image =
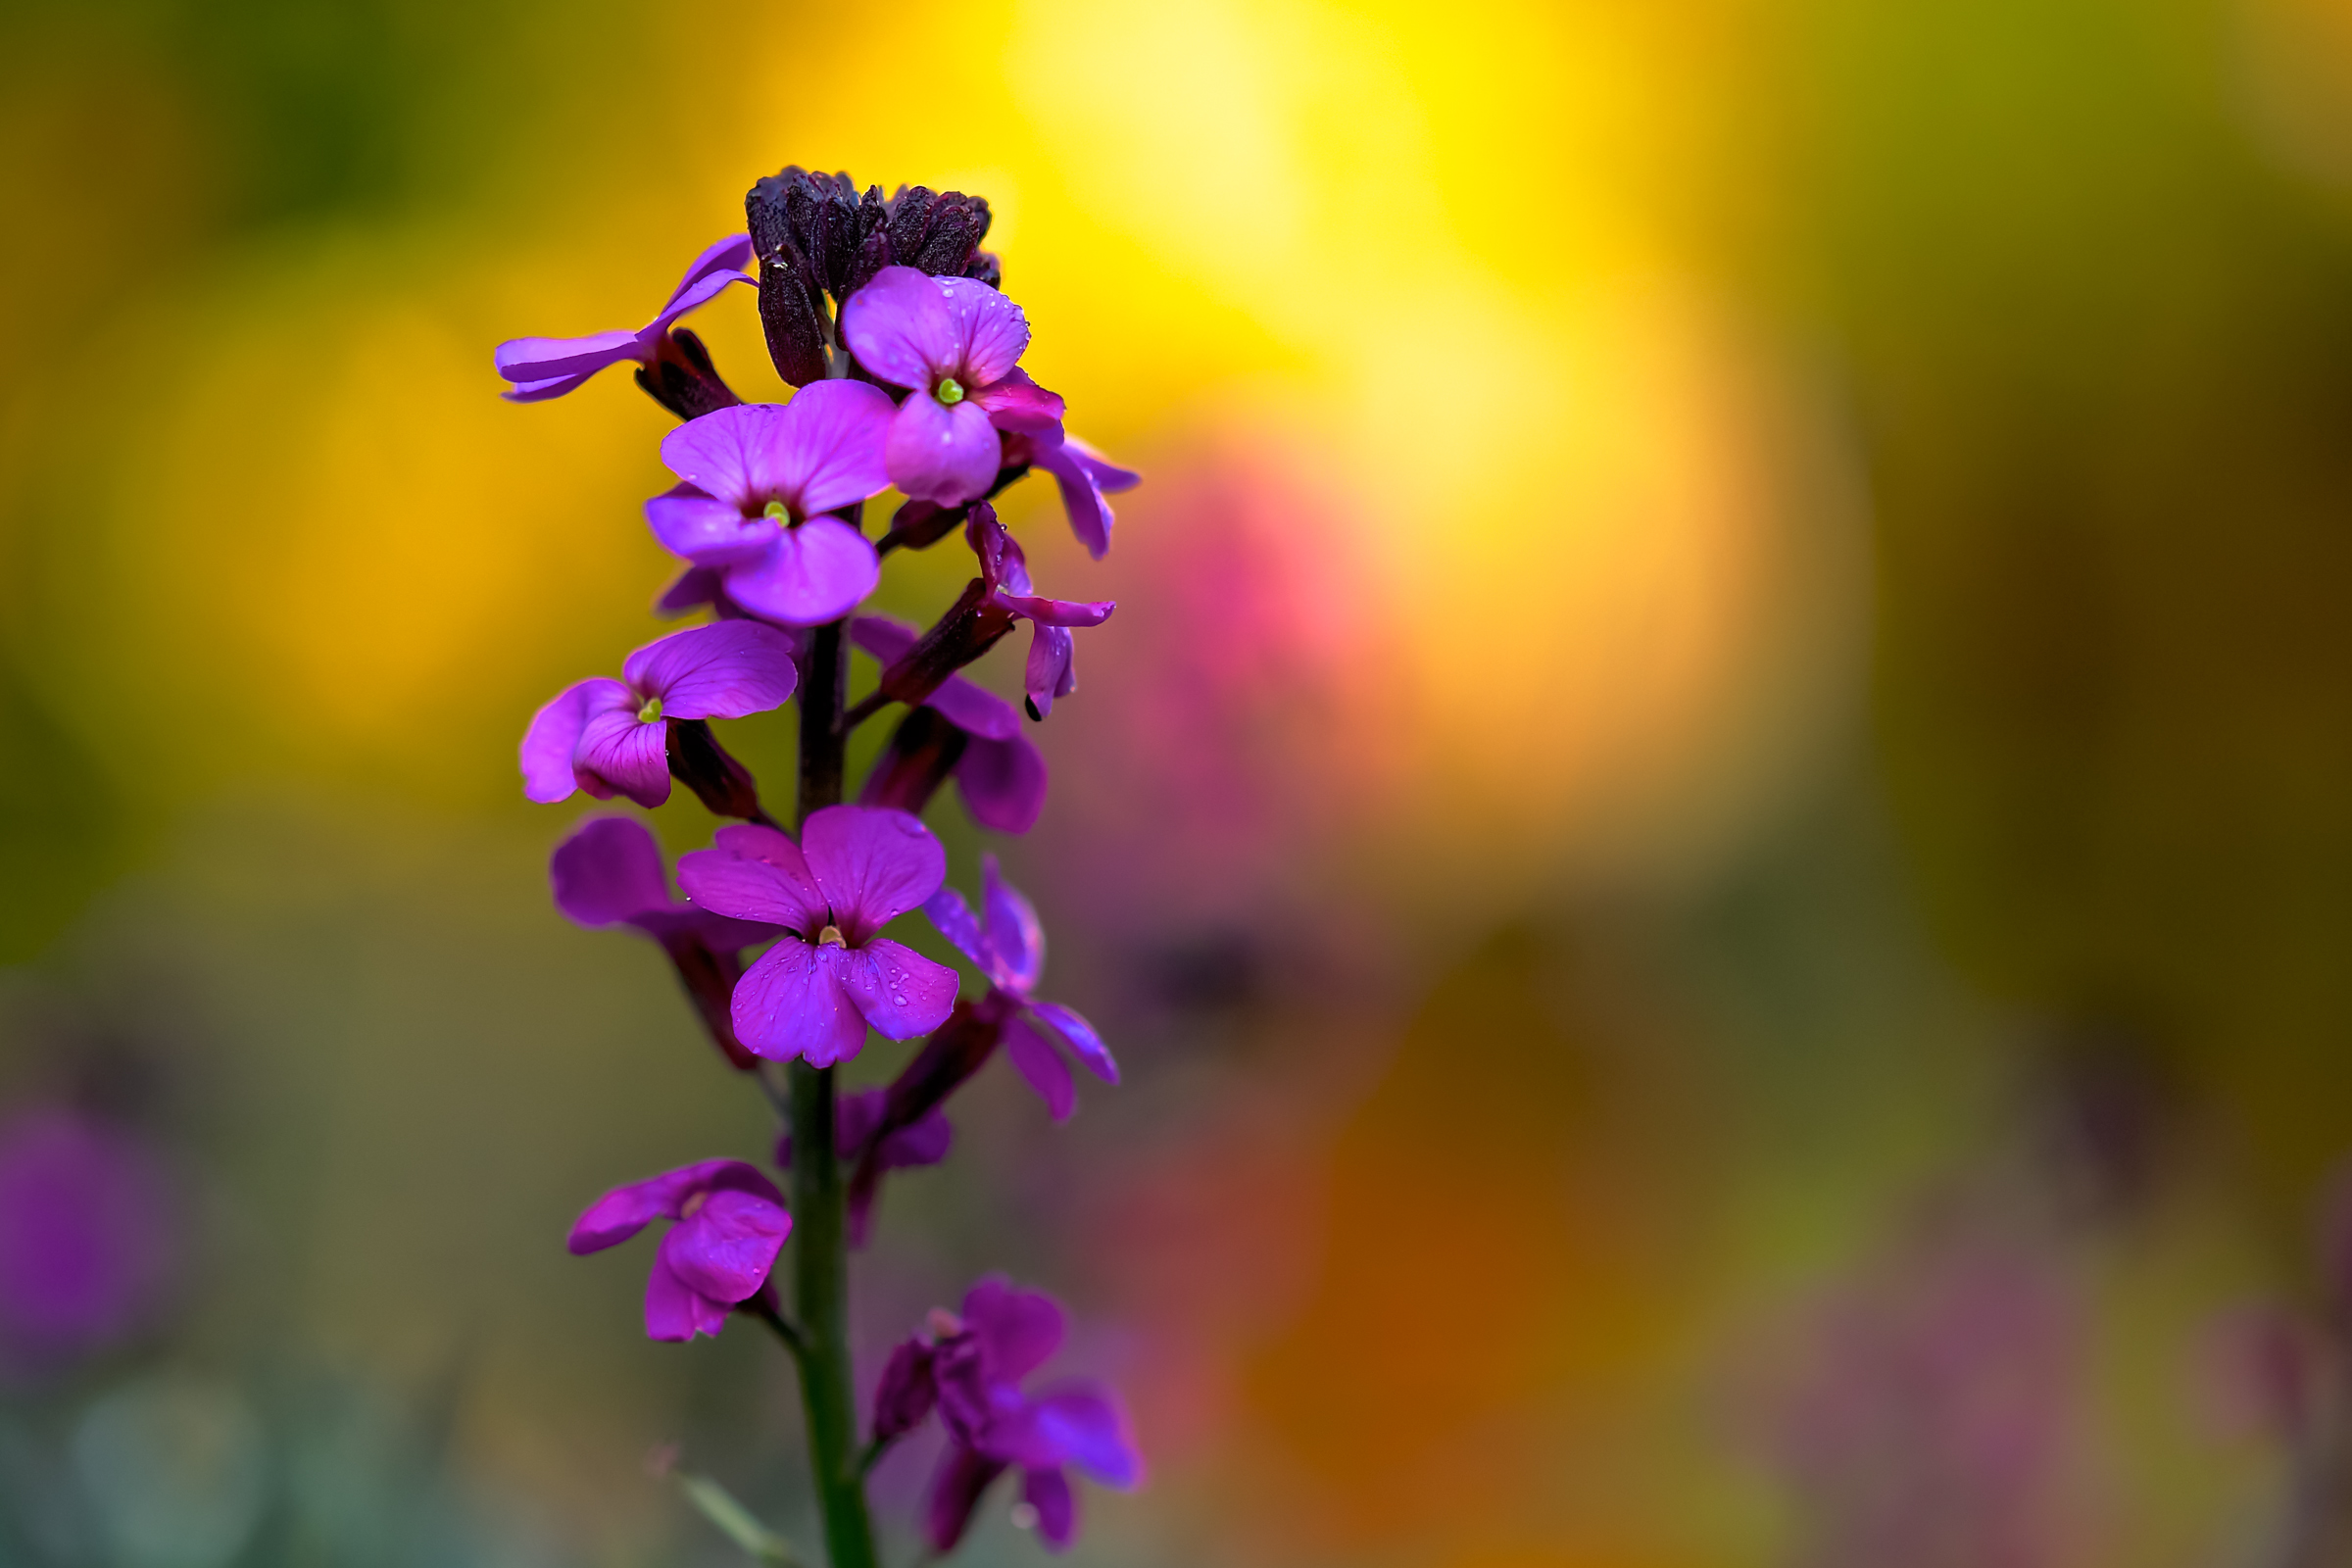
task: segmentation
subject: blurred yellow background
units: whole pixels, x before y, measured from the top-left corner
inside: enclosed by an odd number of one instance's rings
[[[144,1111],[205,1197],[186,1324],[74,1390],[182,1362],[260,1388],[284,1356],[450,1409],[456,1464],[499,1520],[485,1561],[728,1560],[637,1460],[670,1438],[787,1523],[796,1510],[788,1371],[741,1334],[687,1350],[634,1341],[626,1267],[561,1256],[563,1226],[605,1186],[694,1157],[760,1151],[762,1107],[704,1056],[656,958],[557,919],[539,866],[574,815],[521,802],[513,748],[536,704],[648,638],[668,566],[639,519],[668,417],[616,373],[546,407],[501,403],[494,342],[635,324],[782,164],[985,194],[1035,370],[1090,441],[1147,472],[1100,567],[1066,541],[1049,495],[1008,505],[1050,592],[1122,603],[1081,645],[1085,687],[1040,733],[1056,773],[1044,826],[1004,852],[1057,935],[1054,985],[1105,1020],[1133,1074],[1050,1141],[1032,1102],[984,1082],[955,1165],[906,1182],[868,1271],[874,1344],[992,1264],[1054,1286],[1102,1327],[1086,1354],[1129,1383],[1156,1479],[1139,1499],[1092,1497],[1080,1561],[1522,1567],[1861,1561],[1775,1431],[1788,1319],[1834,1283],[1904,1273],[1918,1230],[2025,1257],[2075,1326],[2033,1480],[1923,1487],[1917,1564],[2207,1562],[2270,1506],[2277,1455],[2212,1438],[2188,1390],[2198,1324],[2237,1293],[2312,1286],[2311,1196],[2352,1120],[2352,10],[2328,0],[1655,0],[1651,3],[767,6],[16,0],[0,28],[0,954],[8,1094],[58,1095],[101,1037],[141,1063]],[[693,319],[746,397],[779,397],[746,290]],[[919,616],[961,580],[954,547],[890,563],[881,603]],[[2017,1543],[1946,1542],[1946,1515],[2015,1507]],[[729,743],[780,780],[790,729],[748,719]],[[973,1560],[1030,1561],[1036,1548],[1000,1525]],[[710,825],[686,802],[659,823],[673,851]],[[979,837],[940,808],[962,882]]]

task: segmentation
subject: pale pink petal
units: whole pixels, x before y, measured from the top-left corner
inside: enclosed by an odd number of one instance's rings
[[[956,972],[887,938],[875,938],[858,947],[842,950],[838,969],[841,982],[874,1030],[889,1039],[903,1040],[930,1032],[946,1020],[954,1008],[958,983]]]
[[[665,718],[734,718],[775,710],[792,696],[797,679],[792,641],[784,632],[753,620],[724,620],[677,632],[634,651],[624,664],[624,678],[637,693],[661,699]]]
[[[827,513],[880,493],[891,483],[884,463],[884,446],[896,409],[888,395],[867,382],[829,379],[801,389],[785,408],[775,433],[773,472],[781,497],[801,518]]]
[[[1073,1081],[1067,1064],[1043,1036],[1018,1016],[1004,1026],[1003,1043],[1007,1056],[1025,1081],[1043,1098],[1054,1122],[1065,1121],[1075,1108],[1076,1099]]]
[[[896,809],[846,805],[826,808],[810,814],[803,828],[803,845],[808,867],[851,946],[859,945],[898,915],[922,905],[945,879],[945,855],[937,841],[916,817]]]
[[[714,849],[690,853],[680,858],[677,870],[680,885],[696,905],[719,914],[776,925],[813,937],[826,922],[827,903],[799,847],[784,833],[756,823],[722,827],[714,836]]]
[[[666,752],[666,720],[640,721],[633,701],[628,707],[592,713],[582,731],[573,764],[580,786],[603,799],[617,793],[650,809],[666,802],[671,790]]]
[[[927,391],[917,391],[909,395],[893,419],[886,446],[886,461],[891,479],[906,495],[946,505],[956,505],[987,493],[1001,466],[1002,440],[984,413],[967,400],[951,408],[941,404]]]
[[[673,907],[661,852],[651,832],[632,817],[603,816],[586,821],[558,847],[551,859],[550,871],[556,905],[566,917],[583,926],[601,927],[634,920],[649,913],[665,912]]]
[[[764,554],[727,568],[724,587],[729,598],[749,612],[795,626],[823,625],[848,613],[876,586],[880,571],[879,559],[871,542],[846,523],[832,516],[820,516],[782,530]]]
[[[800,1057],[820,1068],[855,1055],[862,1049],[866,1031],[865,1019],[841,983],[839,957],[846,950],[830,944],[816,946],[787,934],[751,966],[738,983],[733,996],[731,1015],[737,1036],[748,1049],[770,1059],[787,1060]]]
[[[999,383],[1012,374],[1030,339],[1030,328],[1021,310],[998,289],[972,278],[942,277],[931,280],[946,302],[955,334],[955,351],[949,367],[969,391]]]
[[[959,346],[956,324],[937,281],[911,267],[886,267],[842,307],[842,334],[859,365],[879,379],[901,387],[928,389],[936,375],[945,374],[956,363]]]
[[[645,515],[656,538],[664,548],[699,566],[716,567],[759,558],[771,547],[781,528],[777,520],[760,514],[746,516],[737,503],[719,499],[691,484],[682,483],[645,503]]]

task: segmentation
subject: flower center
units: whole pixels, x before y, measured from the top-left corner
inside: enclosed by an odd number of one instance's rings
[[[961,402],[965,395],[965,391],[957,380],[953,377],[943,377],[934,391],[936,398],[943,405],[952,407]]]
[[[818,946],[827,945],[846,947],[846,938],[837,924],[828,923],[821,929],[817,939]]]
[[[661,697],[657,695],[647,699],[636,714],[641,723],[652,723],[662,719],[663,705]]]
[[[782,500],[771,500],[766,503],[761,514],[765,517],[789,525],[792,520],[789,507]]]

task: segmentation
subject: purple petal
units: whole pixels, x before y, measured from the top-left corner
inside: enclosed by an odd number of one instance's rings
[[[603,799],[618,793],[649,809],[662,805],[671,793],[666,751],[667,721],[641,722],[632,700],[628,707],[591,713],[582,731],[573,766],[581,787]]]
[[[739,270],[722,270],[712,272],[684,284],[641,334],[641,340],[654,340],[665,332],[677,318],[698,309],[714,299],[728,287],[738,283],[756,283],[756,278]]]
[[[1011,1286],[1003,1276],[993,1275],[981,1279],[966,1293],[961,1313],[982,1350],[989,1380],[1004,1383],[1016,1382],[1051,1357],[1058,1349],[1066,1334],[1066,1314],[1051,1295]]]
[[[1030,339],[1030,329],[1021,309],[996,288],[972,278],[940,277],[931,280],[944,299],[955,332],[955,350],[947,368],[964,382],[967,390],[994,386],[1011,376]]]
[[[944,881],[945,856],[937,841],[916,817],[896,809],[839,805],[810,813],[801,835],[808,865],[848,941],[856,947],[900,914],[921,906]]]
[[[970,400],[983,410],[997,428],[1042,437],[1057,434],[1065,407],[1062,397],[1037,385],[1027,372],[1016,368],[1001,379],[972,394]]]
[[[858,363],[875,377],[900,387],[927,389],[935,376],[945,373],[955,365],[959,344],[956,321],[938,283],[914,268],[896,266],[885,268],[844,305],[841,318],[843,337]]]
[[[726,595],[749,612],[796,626],[818,625],[842,617],[870,593],[880,577],[879,559],[871,543],[856,529],[832,516],[819,516],[780,531],[764,553],[732,565],[725,577]]]
[[[921,906],[925,915],[939,933],[986,974],[994,978],[1001,968],[989,947],[978,921],[960,892],[952,887],[944,886]]]
[[[584,1212],[571,1231],[567,1247],[574,1255],[594,1252],[626,1241],[656,1217],[677,1218],[691,1195],[722,1189],[762,1193],[782,1202],[772,1184],[748,1162],[730,1159],[700,1161],[640,1182],[613,1189]]]
[[[1065,435],[1057,447],[1041,445],[1034,455],[1034,465],[1054,476],[1070,527],[1095,560],[1107,555],[1115,516],[1103,495],[1128,488],[1141,481],[1140,475],[1107,463],[1078,441]]]
[[[696,905],[723,915],[787,927],[809,935],[819,931],[825,922],[826,902],[797,845],[782,831],[755,824],[736,824],[716,831],[713,848],[681,856],[678,865],[679,885]]]
[[[1091,445],[1065,432],[1061,446],[1063,453],[1074,456],[1087,472],[1097,488],[1105,494],[1117,494],[1136,487],[1141,481],[1141,473],[1114,464]]]
[[[873,938],[858,948],[843,949],[837,967],[841,982],[874,1030],[890,1040],[905,1040],[933,1030],[945,1021],[954,1008],[958,983],[956,972],[887,938]]]
[[[644,342],[638,332],[615,329],[572,338],[518,338],[500,343],[494,351],[494,365],[500,376],[512,382],[529,384],[575,377],[581,380],[612,365],[639,360],[644,352]]]
[[[836,1148],[845,1159],[859,1153],[882,1119],[888,1097],[888,1089],[878,1087],[841,1095],[836,1103]],[[779,1143],[779,1150],[789,1150],[789,1131]],[[780,1153],[779,1165],[789,1165],[789,1153]]]
[[[724,1325],[728,1310],[723,1304],[708,1299],[679,1280],[658,1255],[649,1277],[644,1302],[644,1321],[648,1337],[661,1343],[690,1343],[698,1333],[715,1337]]]
[[[884,463],[884,445],[896,412],[889,394],[863,381],[827,380],[802,388],[785,408],[777,426],[777,469],[785,481],[780,493],[797,516],[811,517],[877,495],[891,483]]]
[[[1071,1462],[1102,1485],[1128,1491],[1142,1484],[1146,1470],[1123,1405],[1111,1389],[1091,1379],[1073,1379],[1053,1384],[1034,1400],[1039,1423]]]
[[[751,1298],[766,1280],[792,1225],[791,1215],[779,1204],[741,1191],[710,1192],[699,1207],[663,1236],[658,1255],[661,1262],[691,1290],[719,1302],[734,1303]]]
[[[982,857],[983,882],[983,913],[988,941],[1002,962],[1013,988],[1025,993],[1035,986],[1042,973],[1045,957],[1045,937],[1032,904],[1002,878],[997,858],[991,853]]]
[[[699,566],[722,566],[759,558],[771,547],[782,528],[776,520],[762,515],[746,516],[738,503],[717,498],[690,483],[681,483],[645,503],[645,514],[651,530],[665,549]]]
[[[858,647],[887,667],[911,649],[920,636],[917,628],[889,616],[867,614],[856,617],[849,625],[849,637]]]
[[[520,383],[500,394],[504,400],[519,404],[551,400],[567,394],[592,378],[596,371],[592,369],[578,373]]]
[[[1025,1018],[1017,1017],[1004,1025],[1003,1045],[1012,1065],[1045,1102],[1054,1123],[1065,1122],[1075,1108],[1076,1099],[1073,1081],[1066,1062]]]
[[[1001,1461],[986,1458],[963,1445],[954,1444],[945,1451],[933,1478],[925,1507],[924,1534],[935,1552],[944,1553],[953,1549],[961,1540],[985,1491],[1005,1467]]]
[[[697,285],[716,275],[731,271],[740,273],[751,262],[754,252],[752,240],[748,234],[740,233],[727,236],[706,248],[690,264],[657,320],[664,317],[680,314],[680,304]]]
[[[609,679],[591,678],[569,687],[535,712],[520,746],[519,759],[527,799],[549,805],[568,799],[579,787],[572,763],[590,712],[612,705],[616,690],[622,703],[627,701],[626,690]]]
[[[797,681],[792,640],[782,632],[754,620],[724,620],[671,634],[633,652],[624,664],[624,678],[640,695],[661,698],[665,718],[736,718],[776,709],[791,697]]]
[[[1024,671],[1024,684],[1031,709],[1041,718],[1051,713],[1054,699],[1073,693],[1076,688],[1073,639],[1069,629],[1036,621]]]
[[[1116,601],[1085,602],[1063,601],[1033,595],[999,592],[998,598],[1020,615],[1038,624],[1059,627],[1091,627],[1102,624],[1116,608]]]
[[[945,1159],[953,1148],[954,1130],[943,1109],[935,1105],[913,1121],[886,1136],[876,1153],[883,1168],[909,1168],[934,1165]]]
[[[1118,1067],[1091,1024],[1082,1015],[1058,1004],[1040,1002],[1031,1004],[1032,1014],[1057,1033],[1096,1076],[1107,1084],[1116,1085],[1119,1081]]]
[[[1071,1489],[1060,1467],[1034,1467],[1024,1470],[1022,1495],[1035,1512],[1039,1536],[1050,1550],[1059,1552],[1073,1543],[1076,1533],[1076,1504]]]
[[[1018,733],[1003,741],[974,738],[955,766],[955,776],[967,812],[978,826],[1010,835],[1026,833],[1037,821],[1048,794],[1049,774],[1044,757],[1032,743]]]
[[[575,923],[592,928],[631,921],[650,913],[671,911],[673,905],[660,850],[650,830],[631,817],[604,816],[586,821],[556,849],[549,864],[555,900],[560,911]]]
[[[664,590],[655,603],[654,612],[659,617],[671,618],[697,609],[716,605],[722,596],[723,572],[713,567],[691,565]]]
[[[967,400],[951,407],[941,405],[928,389],[916,389],[898,410],[887,434],[885,456],[890,479],[908,497],[952,506],[986,494],[1001,466],[1002,441],[985,413]]]
[[[757,512],[771,500],[785,499],[785,408],[774,404],[747,404],[722,409],[689,421],[668,432],[661,444],[662,461],[684,481],[743,512]]]
[[[740,1042],[757,1054],[777,1060],[804,1059],[820,1068],[856,1055],[863,1047],[866,1021],[841,982],[839,957],[846,950],[831,945],[815,946],[787,934],[747,969],[732,995],[731,1019]]]
[[[871,1420],[871,1435],[876,1439],[893,1439],[914,1429],[928,1416],[938,1396],[932,1375],[933,1348],[920,1338],[910,1337],[894,1348],[875,1392]]]
[[[969,736],[995,741],[1008,740],[1020,735],[1020,715],[1013,706],[961,675],[951,675],[925,702]]]

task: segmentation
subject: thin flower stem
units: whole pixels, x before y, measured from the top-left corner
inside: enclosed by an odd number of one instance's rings
[[[868,1474],[879,1460],[891,1447],[896,1440],[892,1438],[876,1437],[870,1441],[860,1452],[858,1462],[858,1474],[862,1478]]]
[[[837,723],[837,732],[845,738],[894,700],[879,690],[870,694],[845,712]]]
[[[811,1459],[831,1568],[878,1568],[857,1449],[857,1412],[848,1343],[845,1193],[835,1141],[837,1095],[834,1069],[794,1061],[790,1067],[790,1123],[793,1137],[792,1189],[795,1314],[803,1341],[799,1363]],[[815,628],[800,690],[799,824],[804,827],[809,814],[842,800],[844,744],[837,722],[846,703],[847,663],[843,621]]]
[[[741,1309],[764,1322],[797,1360],[805,1357],[808,1348],[806,1338],[796,1324],[786,1318],[775,1308],[758,1298],[741,1304]]]

